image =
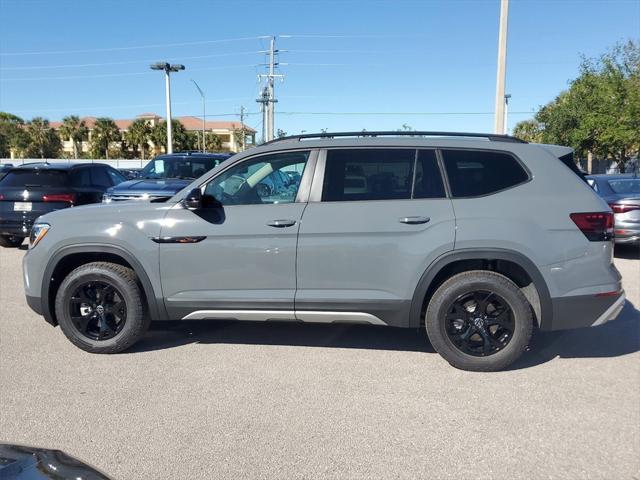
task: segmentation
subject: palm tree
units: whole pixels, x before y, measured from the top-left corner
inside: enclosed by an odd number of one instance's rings
[[[85,122],[75,115],[64,117],[59,130],[61,137],[65,140],[70,140],[73,145],[74,158],[77,159],[78,157],[79,146],[83,140],[87,139],[88,131]]]
[[[120,141],[121,137],[120,130],[112,118],[102,117],[96,120],[92,134],[91,145],[91,149],[92,153],[95,157],[99,157],[104,154],[104,158],[109,159],[109,147],[112,142]]]
[[[124,136],[126,140],[134,149],[135,154],[139,148],[141,154],[141,158],[145,160],[145,153],[148,149],[151,136],[152,129],[148,121],[141,119],[135,119],[130,126]]]
[[[31,153],[35,153],[41,157],[39,158],[45,158],[45,153],[47,149],[47,144],[49,140],[49,135],[50,127],[49,122],[47,119],[40,117],[35,117],[28,125],[27,130],[32,148],[30,149]]]

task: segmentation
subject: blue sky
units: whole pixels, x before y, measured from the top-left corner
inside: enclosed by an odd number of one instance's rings
[[[242,104],[250,114],[246,123],[260,130],[257,74],[264,70],[266,41],[258,36],[282,35],[277,39],[284,82],[277,84],[276,127],[291,133],[321,130],[399,129],[403,124],[425,130],[492,131],[499,0],[262,0],[137,0],[0,0],[0,109],[28,118],[41,115],[55,121],[68,114],[129,118],[146,111],[164,115],[164,86],[161,74],[147,69],[150,62],[167,59],[184,64],[188,68],[172,77],[174,115],[201,115],[201,100],[190,79],[195,79],[206,93],[208,118],[235,119]],[[506,91],[512,95],[509,119],[510,128],[553,97],[577,74],[581,54],[596,56],[618,41],[640,37],[640,0],[510,0]]]

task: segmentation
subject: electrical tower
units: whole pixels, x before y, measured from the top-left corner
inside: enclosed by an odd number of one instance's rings
[[[274,105],[277,101],[275,97],[275,92],[274,87],[276,78],[284,79],[284,75],[274,73],[279,64],[277,57],[279,51],[275,47],[276,36],[270,36],[270,47],[268,51],[263,53],[268,53],[269,61],[267,65],[268,69],[268,73],[258,75],[259,81],[266,80],[265,84],[261,91],[260,96],[256,101],[261,105],[261,110],[263,113],[263,141],[270,141],[275,138],[274,131],[275,130]]]

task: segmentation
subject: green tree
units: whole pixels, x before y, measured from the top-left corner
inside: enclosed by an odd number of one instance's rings
[[[54,129],[50,127],[49,121],[41,117],[35,117],[27,125],[27,132],[29,139],[29,144],[26,150],[26,155],[30,157],[51,158],[58,158],[61,152],[62,147],[60,139]]]
[[[209,152],[220,152],[222,149],[222,141],[219,135],[212,132],[206,132],[206,150]]]
[[[94,158],[104,158],[109,159],[110,150],[113,142],[119,142],[121,138],[120,130],[112,118],[102,117],[95,120],[96,121],[91,135],[90,148],[91,153]]]
[[[10,157],[12,149],[16,153],[20,154],[24,152],[28,146],[29,140],[24,127],[24,120],[18,116],[5,112],[0,112],[0,157]]]
[[[146,157],[146,154],[149,150],[149,142],[151,139],[152,128],[148,121],[141,119],[135,119],[132,123],[127,131],[124,135],[124,138],[129,145],[131,145],[135,156],[137,156],[139,152],[143,161]]]
[[[83,141],[87,139],[88,135],[88,129],[84,121],[77,116],[73,115],[63,118],[62,124],[60,127],[59,132],[62,139],[71,141],[73,146],[73,154],[75,159],[77,159]]]
[[[173,118],[172,123],[173,151],[191,150],[194,149],[194,137],[189,135],[183,125],[177,120]],[[151,138],[158,152],[166,152],[167,136],[166,127],[166,121],[162,121],[154,126],[151,133]]]
[[[542,143],[542,127],[539,121],[535,119],[531,119],[520,122],[515,126],[513,132],[513,136],[531,143]]]
[[[534,140],[546,143],[556,143],[572,146],[581,157],[590,153],[616,162],[620,171],[624,173],[626,162],[640,151],[640,44],[632,41],[622,44],[618,44],[597,59],[583,59],[579,77],[572,81],[568,90],[560,93],[555,99],[541,108],[529,124],[521,122],[513,129],[525,139],[525,135],[537,123]]]

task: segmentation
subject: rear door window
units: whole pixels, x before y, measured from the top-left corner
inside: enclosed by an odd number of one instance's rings
[[[89,168],[80,168],[74,169],[71,173],[71,177],[72,185],[77,188],[86,188],[90,187],[92,182],[90,173]]]
[[[436,154],[434,150],[421,150],[418,154],[416,168],[415,183],[414,187],[413,198],[423,199],[428,198],[443,198],[446,196],[442,177],[438,166]]]
[[[464,150],[442,150],[445,167],[451,190],[452,197],[461,198],[488,195],[517,185],[527,181],[529,177],[527,173],[517,160],[511,155],[500,152]]]
[[[327,151],[322,201],[386,200],[399,199],[411,199],[413,175],[416,151],[412,149],[332,149]]]
[[[95,167],[90,169],[91,171],[92,185],[98,187],[102,188],[106,188],[112,186],[112,183],[107,173],[105,168],[101,167]]]
[[[0,187],[34,187],[38,186],[59,187],[67,186],[68,182],[68,178],[67,171],[62,170],[36,169],[17,169],[10,172],[0,180]]]

